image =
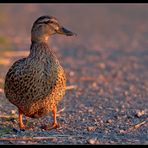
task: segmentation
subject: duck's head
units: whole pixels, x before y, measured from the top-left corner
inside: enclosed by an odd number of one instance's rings
[[[33,24],[31,32],[31,37],[32,41],[47,41],[49,36],[55,34],[62,34],[67,36],[71,36],[76,35],[76,34],[68,30],[61,25],[60,24],[59,22],[55,17],[51,16],[42,16],[38,18]]]

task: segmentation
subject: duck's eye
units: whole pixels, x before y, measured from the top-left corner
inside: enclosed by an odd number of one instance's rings
[[[43,23],[48,24],[49,24],[50,21],[46,21]]]
[[[55,23],[52,21],[50,21],[50,23]]]

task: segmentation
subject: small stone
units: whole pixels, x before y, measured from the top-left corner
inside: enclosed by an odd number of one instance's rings
[[[97,83],[95,82],[93,82],[92,85],[92,87],[96,88],[97,87]]]
[[[11,110],[11,112],[12,114],[16,114],[16,110]]]
[[[128,91],[125,91],[124,94],[126,96],[128,96]]]
[[[102,124],[105,122],[102,120],[99,121],[101,125]]]
[[[57,138],[53,138],[52,140],[51,138],[51,142],[55,143],[56,142],[59,140]]]
[[[26,144],[26,141],[20,141],[19,144]]]
[[[106,135],[107,134],[110,132],[107,130],[104,131]]]
[[[0,93],[4,93],[4,89],[1,89],[0,87]]]
[[[143,109],[142,111],[138,111],[136,114],[137,117],[139,117],[145,114],[145,111]]]
[[[99,109],[103,109],[103,107],[102,106],[98,106]]]
[[[75,73],[72,71],[70,71],[69,75],[72,76],[74,76]]]
[[[122,129],[120,130],[119,131],[120,134],[125,134],[125,130]]]
[[[117,108],[114,110],[117,112],[120,110]]]
[[[100,63],[99,66],[99,68],[104,69],[106,68],[106,65],[104,63]]]
[[[94,112],[93,108],[89,108],[88,111],[88,112],[93,113]]]
[[[88,144],[99,144],[99,141],[96,139],[88,139],[87,143],[88,141]]]
[[[112,119],[109,119],[105,122],[109,123],[112,123]]]
[[[95,131],[96,130],[96,126],[91,126],[86,128],[88,129],[86,130],[91,131]]]

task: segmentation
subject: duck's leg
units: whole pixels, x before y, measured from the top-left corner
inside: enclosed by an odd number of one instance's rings
[[[53,121],[54,119],[53,123],[52,128],[56,128],[60,126],[58,125],[57,121],[57,117],[56,119],[57,115],[57,107],[55,105],[52,111],[53,115]]]
[[[52,111],[53,115],[53,122],[52,126],[46,125],[42,126],[42,128],[46,130],[50,130],[56,128],[60,127],[59,126],[57,122],[57,117],[56,119],[57,115],[57,108],[58,107],[54,106]]]
[[[25,129],[25,125],[23,123],[23,114],[21,110],[19,109],[18,108],[19,116],[19,125],[20,129]]]

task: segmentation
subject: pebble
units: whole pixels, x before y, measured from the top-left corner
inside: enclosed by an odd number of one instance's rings
[[[99,68],[104,69],[106,68],[106,65],[104,63],[100,63],[99,66]]]
[[[26,144],[26,141],[19,141],[18,145],[19,144]]]
[[[0,93],[4,93],[4,89],[1,89],[0,87]]]
[[[70,71],[69,75],[72,76],[74,76],[76,74],[72,71]]]
[[[96,88],[97,87],[97,83],[95,82],[93,82],[92,85],[93,88]]]
[[[99,144],[99,141],[96,139],[88,139],[87,143],[88,141],[88,144]]]
[[[112,119],[109,119],[105,122],[109,123],[112,123]]]
[[[86,130],[91,131],[95,131],[97,127],[95,126],[91,126],[86,128],[88,129]]]
[[[136,114],[137,117],[139,117],[145,114],[145,111],[143,109],[142,111],[138,111]]]
[[[124,94],[126,96],[128,96],[129,93],[127,92],[129,91],[125,91]]]
[[[11,112],[12,114],[16,114],[16,110],[11,110]]]

